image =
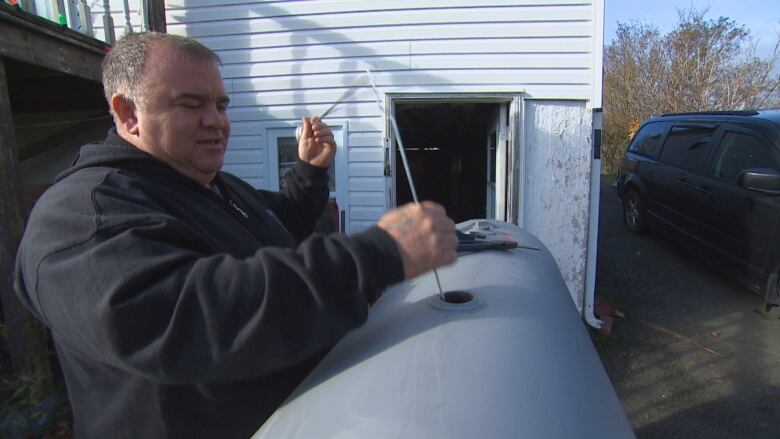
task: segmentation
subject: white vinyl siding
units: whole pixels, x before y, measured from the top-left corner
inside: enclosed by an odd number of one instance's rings
[[[349,121],[346,180],[348,191],[347,199],[348,231],[353,233],[372,225],[388,207],[384,173],[384,113],[377,108],[372,90],[365,83],[352,85],[365,77],[364,69],[371,68],[381,93],[523,93],[526,99],[590,101],[593,97],[595,0],[509,0],[345,1],[319,0],[287,1],[266,1],[166,0],[168,32],[194,37],[216,51],[223,60],[222,71],[231,100],[229,115],[233,123],[229,151],[241,149],[242,153],[227,155],[225,169],[268,188],[262,160],[265,143],[262,130],[269,124],[295,124],[302,116],[319,115],[351,87],[356,91],[330,113],[329,118]],[[242,151],[255,149],[257,156]]]

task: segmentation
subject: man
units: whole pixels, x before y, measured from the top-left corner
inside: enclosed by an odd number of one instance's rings
[[[194,40],[168,34],[132,34],[119,41],[104,61],[104,88],[116,125],[103,143],[83,146],[77,160],[40,199],[33,210],[18,255],[16,289],[23,302],[51,328],[72,403],[76,437],[113,438],[235,438],[251,436],[340,337],[366,320],[368,307],[386,286],[456,260],[454,225],[440,206],[430,203],[403,206],[384,215],[375,227],[353,237],[309,235],[327,200],[329,167],[337,150],[330,129],[317,118],[304,118],[297,163],[288,175],[285,189],[280,193],[256,191],[234,176],[220,171],[231,125],[226,114],[227,100],[215,54]]]

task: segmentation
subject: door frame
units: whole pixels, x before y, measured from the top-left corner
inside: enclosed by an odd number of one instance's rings
[[[497,158],[497,187],[500,173],[502,180],[501,190],[504,195],[504,217],[499,219],[521,226],[523,221],[521,196],[522,192],[524,153],[521,125],[523,121],[522,114],[524,94],[515,93],[385,93],[384,99],[385,109],[383,129],[385,165],[385,196],[387,209],[397,205],[396,193],[397,195],[396,178],[397,172],[396,153],[397,143],[391,126],[390,115],[395,113],[395,103],[493,103],[505,106],[508,122],[501,159]]]
[[[490,126],[485,137],[487,154],[486,161],[486,213],[485,218],[490,219],[495,219],[497,186],[498,184],[497,161],[499,157],[498,136],[499,136],[500,126]],[[500,109],[495,109],[490,118],[494,119],[500,116]],[[495,148],[495,158],[491,152],[491,147]],[[495,173],[491,180],[491,169]],[[492,142],[496,142],[494,146]]]

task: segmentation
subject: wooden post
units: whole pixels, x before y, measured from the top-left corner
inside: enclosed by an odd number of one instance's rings
[[[33,381],[33,396],[37,398],[44,397],[53,390],[53,375],[48,353],[45,328],[21,305],[13,290],[14,268],[15,257],[24,224],[24,204],[22,196],[23,192],[19,181],[16,142],[4,59],[0,56],[0,291],[6,328],[6,339],[8,343],[14,371],[26,373]]]
[[[150,31],[163,33],[167,33],[167,27],[166,22],[164,1],[160,0],[148,0],[149,28]]]
[[[110,4],[110,0],[103,0],[103,14],[104,40],[107,44],[112,45],[116,43],[115,31],[114,26],[113,19],[111,15]]]

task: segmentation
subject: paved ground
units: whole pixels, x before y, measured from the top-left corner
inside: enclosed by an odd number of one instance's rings
[[[611,188],[603,186],[601,194],[600,233],[597,283],[601,296],[625,314],[625,319],[615,319],[611,337],[594,334],[594,341],[617,393],[639,438],[780,438],[780,314],[777,309],[766,315],[753,312],[761,302],[760,297],[693,259],[660,236],[634,236],[627,232],[621,221],[620,205]]]

